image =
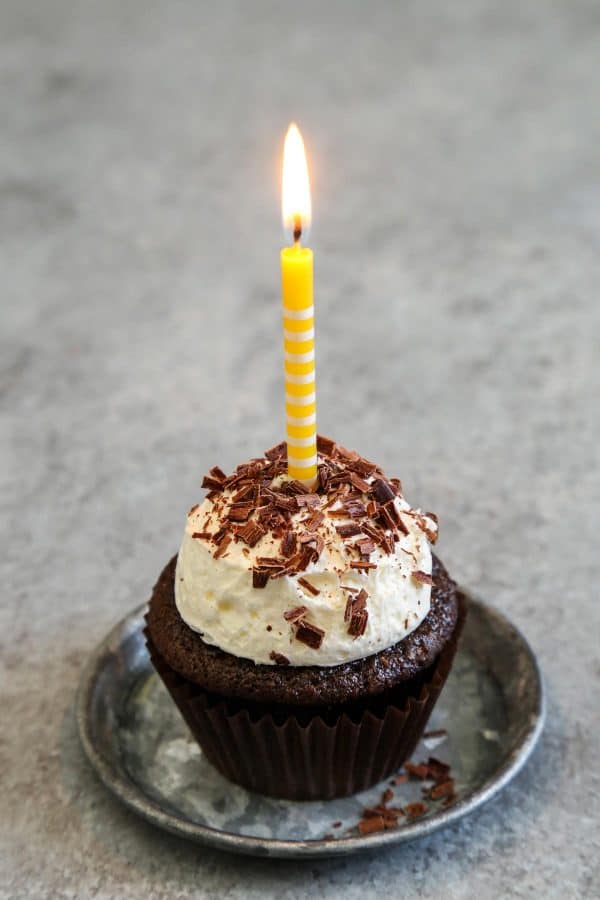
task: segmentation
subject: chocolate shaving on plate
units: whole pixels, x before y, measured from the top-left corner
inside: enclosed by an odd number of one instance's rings
[[[428,807],[424,802],[415,802],[406,804],[404,808],[405,814],[409,819],[414,819],[422,816],[428,811]]]
[[[383,816],[379,814],[365,818],[359,821],[358,826],[358,830],[361,835],[364,835],[385,830],[385,824]]]
[[[454,779],[449,779],[433,786],[429,793],[430,799],[434,800],[443,798],[454,797]]]

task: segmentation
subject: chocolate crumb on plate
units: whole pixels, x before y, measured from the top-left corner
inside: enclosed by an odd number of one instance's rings
[[[428,806],[423,802],[416,801],[405,805],[404,810],[407,818],[412,819],[418,818],[424,815],[428,810]]]
[[[423,780],[427,778],[429,774],[429,770],[427,764],[423,763],[419,764],[415,764],[411,762],[404,762],[404,768],[410,777],[416,778]]]
[[[379,815],[375,815],[362,819],[358,824],[358,830],[361,835],[364,835],[385,830],[385,825],[383,816]]]
[[[429,795],[432,800],[435,800],[449,797],[454,795],[454,779],[450,778],[433,786],[430,791]]]
[[[423,734],[423,739],[431,739],[443,737],[447,737],[448,733],[446,729],[442,728],[440,729],[436,729],[428,731]]]

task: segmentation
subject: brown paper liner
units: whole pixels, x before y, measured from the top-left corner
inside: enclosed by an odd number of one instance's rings
[[[249,790],[276,797],[297,800],[323,800],[357,793],[388,777],[402,766],[415,749],[450,671],[466,613],[464,598],[459,594],[459,614],[454,633],[434,663],[426,672],[380,697],[368,699],[362,704],[317,711],[288,709],[271,712],[245,701],[235,701],[209,693],[181,676],[160,655],[146,629],[146,639],[152,663],[206,757],[225,777]]]

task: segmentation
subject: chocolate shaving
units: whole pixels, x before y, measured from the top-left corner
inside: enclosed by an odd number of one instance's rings
[[[320,505],[320,497],[318,494],[310,493],[303,494],[298,494],[295,499],[298,508],[307,507],[316,507]]]
[[[436,782],[445,781],[449,775],[451,766],[433,757],[428,757],[427,764],[429,777],[433,778]]]
[[[395,492],[387,480],[378,477],[373,483],[370,488],[371,491],[374,497],[382,503],[392,500],[395,496]]]
[[[356,541],[354,545],[358,548],[362,556],[367,557],[376,549],[376,544],[370,537],[366,537]]]
[[[313,531],[319,528],[323,523],[325,519],[325,515],[319,510],[314,510],[308,519],[304,520],[304,525],[308,531]]]
[[[192,538],[195,539],[200,539],[209,540],[212,536],[211,532],[203,531],[201,532],[193,532],[192,534]]]
[[[398,511],[394,502],[393,501],[389,501],[384,504],[383,508],[388,512],[389,518],[393,521],[394,525],[398,525],[402,522]]]
[[[266,587],[269,580],[269,571],[253,568],[252,572],[253,588],[260,589]]]
[[[355,488],[362,493],[366,493],[370,490],[370,485],[354,471],[350,471],[350,481]]]
[[[409,776],[423,780],[429,776],[429,769],[426,763],[416,764],[409,762],[405,762],[404,767]]]
[[[210,469],[209,475],[215,480],[222,484],[226,481],[227,477],[226,475],[219,466],[215,466]]]
[[[298,577],[298,583],[307,590],[314,596],[320,595],[320,590],[317,588],[304,577]]]
[[[254,547],[258,542],[266,533],[267,529],[257,522],[250,520],[245,526],[237,531],[237,536],[251,547]]]
[[[368,620],[368,612],[366,608],[366,602],[368,598],[368,593],[362,588],[358,593],[350,595],[347,600],[344,616],[344,621],[349,622],[348,629],[348,633],[355,638],[361,636],[365,632]]]
[[[394,797],[394,793],[392,789],[388,787],[384,791],[382,795],[381,802],[383,805],[387,805]]]
[[[225,534],[225,535],[220,542],[217,549],[213,555],[215,559],[222,557],[232,540],[232,536],[229,534]]]
[[[320,648],[325,635],[325,631],[304,619],[300,619],[297,623],[295,636],[297,640],[316,650]]]
[[[411,819],[417,818],[422,816],[429,810],[426,804],[422,802],[414,802],[406,805],[404,808],[405,813],[408,818]]]
[[[281,542],[280,551],[284,557],[289,558],[296,552],[297,544],[297,539],[295,533],[291,530],[286,532]]]
[[[336,447],[335,441],[321,435],[317,435],[317,448],[318,452],[326,456],[333,457]]]
[[[436,729],[428,731],[423,734],[424,739],[432,738],[436,738],[447,737],[448,733],[446,729],[440,728],[441,729]]]
[[[290,664],[290,660],[282,654],[275,651],[271,651],[269,657],[274,661],[276,665],[284,666],[288,666]]]
[[[216,492],[222,491],[223,487],[223,483],[220,481],[206,474],[202,480],[201,487]]]
[[[354,518],[363,517],[367,515],[366,508],[363,503],[359,500],[349,500],[344,503],[344,508],[348,516]]]
[[[433,786],[429,794],[430,798],[433,800],[450,797],[454,796],[454,779],[450,778]]]
[[[377,568],[377,563],[371,562],[364,560],[357,561],[352,559],[349,564],[350,568],[360,570],[364,570],[373,569]]]
[[[384,816],[378,815],[373,816],[362,819],[358,824],[358,832],[363,835],[385,830]]]
[[[400,773],[393,778],[392,781],[393,784],[398,786],[399,785],[407,782],[410,776],[406,773]]]
[[[402,494],[402,486],[401,482],[399,478],[389,478],[390,483],[395,490],[398,496]]]
[[[396,520],[390,511],[389,504],[386,504],[379,508],[379,517],[384,525],[386,527],[394,530],[397,524]]]
[[[306,494],[310,494],[311,490],[298,480],[294,479],[294,480],[287,482],[282,486],[281,491],[285,490],[287,493],[295,495]]]
[[[369,477],[379,469],[376,464],[362,457],[360,457],[349,464],[350,468],[364,477]]]
[[[356,638],[364,634],[367,626],[368,618],[368,610],[364,609],[352,614],[347,633]]]
[[[296,512],[298,507],[295,498],[291,496],[287,496],[281,493],[277,493],[273,495],[273,503],[277,508],[292,512]]]
[[[247,521],[254,510],[253,504],[243,503],[238,503],[232,505],[227,512],[227,518],[232,521],[239,522]]]
[[[291,622],[295,622],[301,619],[305,614],[308,610],[306,606],[301,605],[290,609],[283,613],[283,618],[287,621]]]
[[[252,484],[247,484],[241,488],[238,492],[233,495],[232,500],[233,503],[237,503],[254,497],[256,489],[256,486]]]
[[[355,451],[350,450],[341,445],[338,444],[336,448],[336,457],[342,459],[346,462],[353,462],[359,459],[359,454]]]
[[[417,522],[425,534],[431,544],[435,544],[437,541],[439,532],[438,517],[433,513],[427,512],[423,518]],[[431,519],[435,524],[435,528],[431,528],[425,519]]]
[[[285,566],[285,560],[281,558],[275,557],[257,557],[256,560],[257,567],[261,569],[279,569]]]
[[[362,529],[358,524],[354,523],[348,523],[337,526],[335,529],[338,535],[344,538],[352,537],[361,533]]]
[[[282,442],[265,451],[264,455],[268,460],[275,461],[281,458],[286,456],[287,452],[287,442]]]
[[[414,580],[420,583],[429,585],[433,585],[433,578],[431,575],[420,570],[416,570],[411,573]]]
[[[192,515],[199,507],[199,504],[196,504],[192,506],[188,512],[188,517]]]

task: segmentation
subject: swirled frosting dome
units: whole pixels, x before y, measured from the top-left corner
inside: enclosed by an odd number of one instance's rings
[[[190,510],[178,556],[175,583],[176,606],[184,622],[208,643],[258,664],[333,666],[374,654],[402,640],[424,620],[430,609],[432,559],[430,545],[437,539],[437,518],[412,507],[404,499],[398,479],[388,479],[375,464],[325,438],[319,438],[319,483],[312,493],[287,477],[285,443],[242,465],[229,477],[216,466],[202,483],[210,490],[204,501]]]

